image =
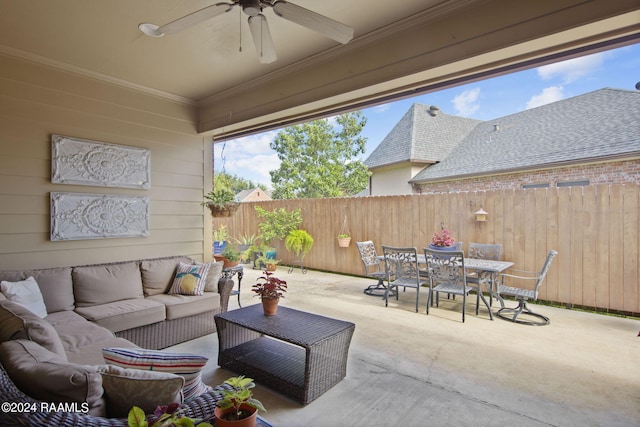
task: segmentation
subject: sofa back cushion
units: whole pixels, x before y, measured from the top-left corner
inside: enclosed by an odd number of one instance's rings
[[[38,284],[48,313],[52,313],[62,311],[70,311],[75,308],[72,277],[72,267],[61,267],[59,268],[51,268],[26,271],[27,276],[32,276]]]
[[[56,354],[61,358],[66,360],[66,355],[63,344],[58,334],[52,325],[44,319],[39,317],[21,305],[8,300],[0,301],[0,342],[16,339],[25,339],[33,341],[48,350]]]
[[[95,367],[70,363],[31,341],[25,340],[12,340],[0,344],[0,361],[7,371],[11,379],[20,390],[34,398],[49,403],[77,402],[80,409],[84,403],[88,406],[89,413],[98,416],[107,415],[103,398],[102,377]]]
[[[102,304],[128,299],[143,298],[142,280],[138,262],[121,263],[90,266],[74,267],[72,271],[73,285],[76,306],[84,307]]]
[[[0,271],[0,281],[7,281],[14,282],[24,280],[31,276],[36,280],[40,289],[48,313],[69,310],[73,310],[75,307],[74,303],[73,286],[71,272],[71,267],[61,267],[32,270],[6,270]]]
[[[140,266],[141,271],[144,295],[148,296],[167,293],[173,282],[176,272],[177,267],[180,262],[187,263],[191,263],[194,261],[185,256],[177,256],[177,257],[153,259],[141,261]]]

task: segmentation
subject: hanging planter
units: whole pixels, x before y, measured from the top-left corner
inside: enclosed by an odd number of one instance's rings
[[[338,235],[338,243],[339,247],[347,248],[350,244],[351,238],[347,223],[346,206],[344,209],[344,218],[342,226]]]

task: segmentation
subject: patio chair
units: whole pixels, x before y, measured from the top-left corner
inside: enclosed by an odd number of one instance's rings
[[[385,268],[387,284],[384,296],[385,300],[385,306],[388,306],[388,299],[391,292],[395,291],[396,300],[398,300],[399,291],[399,287],[416,289],[416,305],[415,309],[418,313],[419,299],[419,291],[421,286],[428,286],[428,281],[420,274],[420,270],[418,266],[417,253],[416,248],[402,248],[386,246],[382,245],[385,262]]]
[[[436,307],[439,307],[439,293],[445,293],[448,295],[458,295],[462,296],[462,322],[465,322],[466,298],[472,289],[467,284],[466,273],[464,267],[464,252],[461,250],[444,252],[427,248],[423,248],[430,277],[430,285],[429,300],[427,303],[427,315],[429,312],[429,307],[435,293]],[[477,296],[477,305],[479,301],[479,296]]]
[[[384,297],[384,293],[386,289],[384,282],[386,277],[386,273],[377,254],[374,243],[371,241],[356,242],[356,243],[365,271],[365,276],[378,280],[377,284],[373,284],[364,289],[364,294]]]
[[[496,313],[498,317],[512,322],[529,325],[546,325],[550,323],[549,318],[538,313],[532,312],[527,305],[527,300],[536,301],[538,298],[539,289],[543,282],[554,258],[558,253],[554,250],[550,250],[541,271],[534,272],[519,270],[509,270],[510,272],[519,274],[503,273],[499,276],[502,284],[498,286],[498,292],[497,297],[501,304],[502,308]],[[528,289],[517,287],[508,286],[504,284],[507,279],[522,282],[535,282],[533,289]],[[509,308],[505,307],[502,296],[513,296],[519,302],[516,308]],[[522,314],[540,319],[537,321],[531,321],[517,318]]]
[[[500,260],[502,249],[502,244],[485,244],[469,242],[467,254],[468,258],[495,260]],[[474,288],[474,292],[481,291],[480,278],[476,273],[468,274],[467,275],[467,285]],[[493,292],[490,290],[489,297],[489,303],[491,306],[492,302]],[[478,306],[476,306],[476,314],[478,314]]]

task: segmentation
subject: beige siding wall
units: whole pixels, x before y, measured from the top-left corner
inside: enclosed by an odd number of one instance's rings
[[[200,259],[211,259],[211,215],[200,205],[204,193],[210,191],[211,175],[211,139],[197,134],[196,113],[192,106],[132,89],[6,56],[0,56],[0,269],[74,265],[178,254],[185,254]],[[51,137],[53,133],[122,145],[148,148],[151,152],[151,189],[144,190],[51,184]],[[150,197],[150,236],[143,238],[98,239],[54,242],[50,241],[50,192],[60,192],[139,195]]]
[[[404,165],[376,170],[372,175],[370,180],[371,184],[371,195],[383,196],[388,195],[397,195],[412,194],[412,188],[408,181],[421,169],[414,170],[415,168],[407,164]]]

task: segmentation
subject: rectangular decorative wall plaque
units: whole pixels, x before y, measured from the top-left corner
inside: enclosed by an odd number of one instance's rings
[[[145,237],[149,235],[149,198],[139,196],[51,192],[50,196],[51,204],[51,241],[108,238],[139,237]]]
[[[54,134],[52,138],[52,183],[72,184],[98,186],[149,189],[150,185],[150,150],[142,148],[124,146],[68,137]]]

